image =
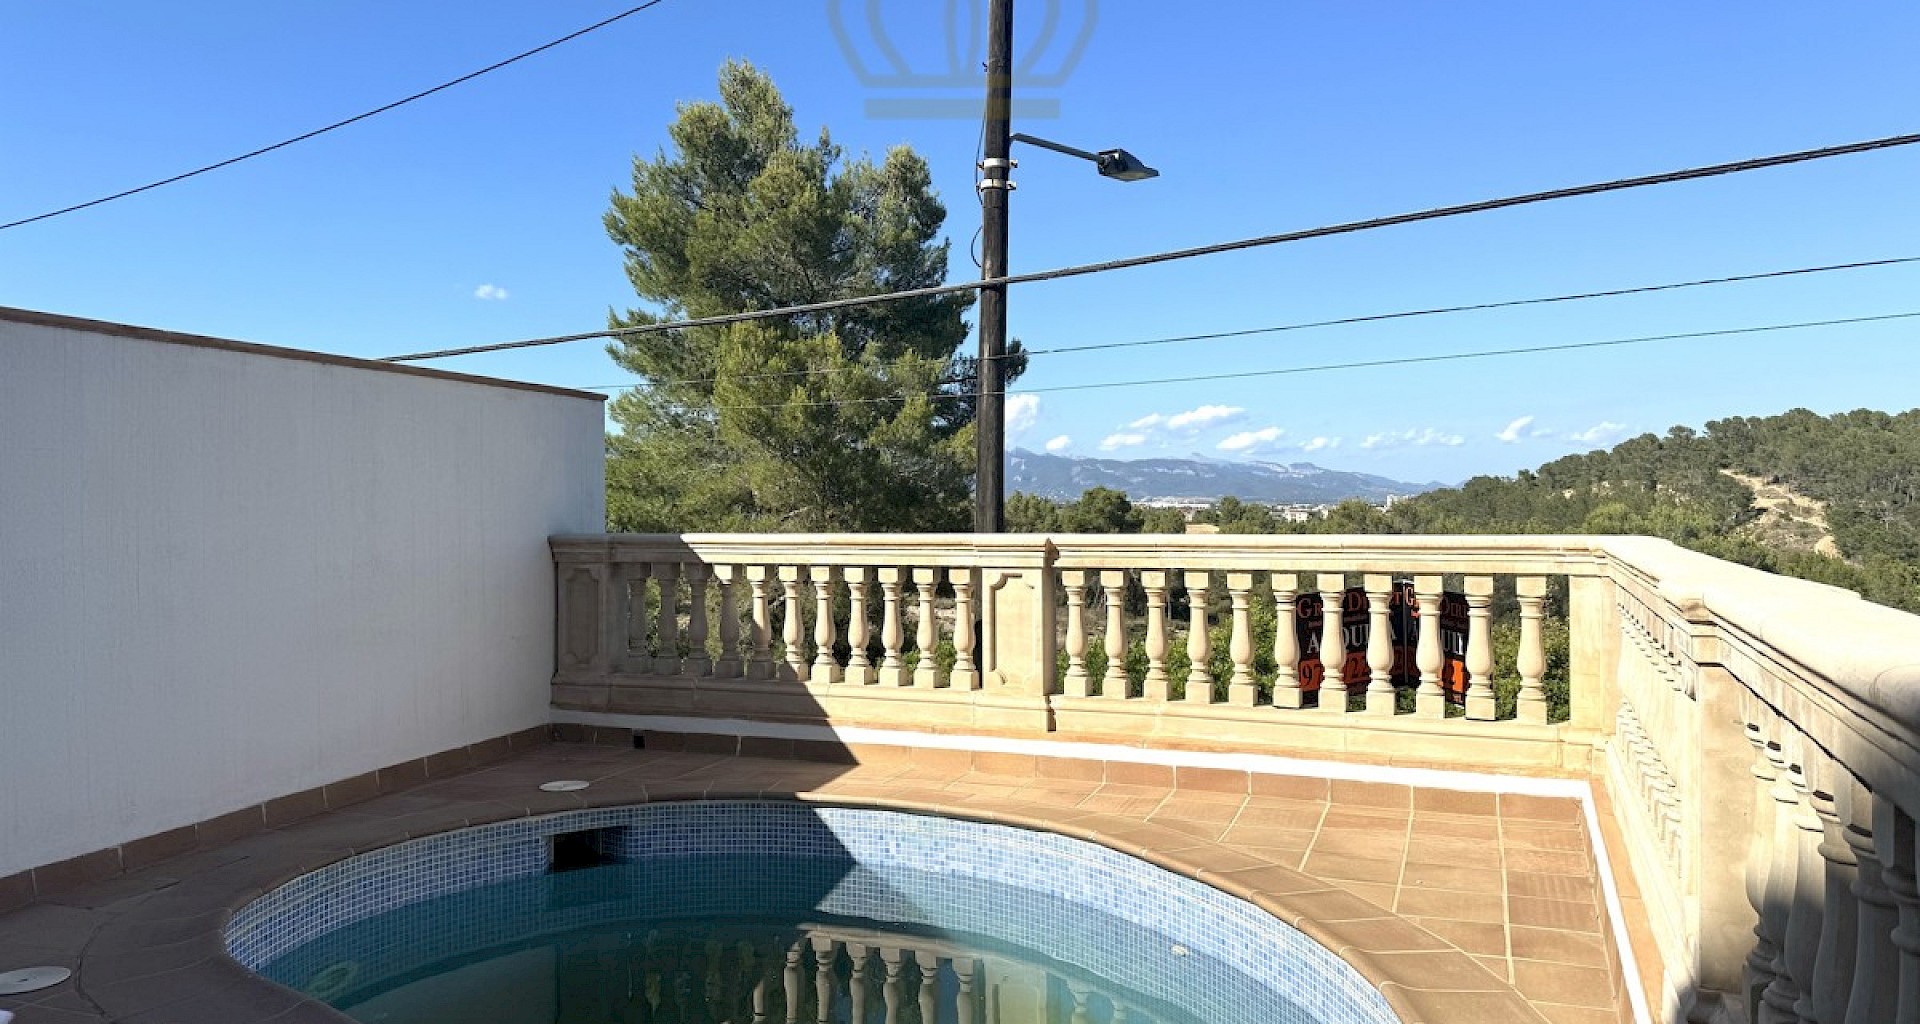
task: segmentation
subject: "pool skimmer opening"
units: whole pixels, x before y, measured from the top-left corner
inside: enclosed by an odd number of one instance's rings
[[[548,792],[574,792],[589,788],[590,782],[579,780],[557,780],[541,784],[538,789]]]
[[[35,967],[8,971],[0,974],[0,996],[18,995],[37,991],[57,985],[69,979],[73,973],[65,967]]]

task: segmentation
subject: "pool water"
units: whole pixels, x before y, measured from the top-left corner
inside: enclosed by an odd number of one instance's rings
[[[1252,904],[1093,843],[1009,826],[882,810],[743,801],[644,805],[523,820],[430,837],[356,857],[289,883],[242,909],[227,928],[228,950],[245,966],[370,1024],[694,1024],[1147,1024],[1392,1024],[1396,1019],[1377,990],[1333,954]]]
[[[985,883],[902,869],[851,868],[827,860],[721,856],[662,870],[658,864],[615,864],[514,879],[405,906],[329,933],[270,962],[261,973],[372,1024],[451,1024],[470,1021],[558,1024],[633,1022],[819,1021],[902,1024],[1148,1024],[1212,1024],[1211,1020],[1131,988],[1126,978],[1102,977],[1098,965],[1151,957],[1164,961],[1167,973],[1209,986],[1196,1002],[1238,1005],[1254,1021],[1307,1020],[1278,994],[1193,955],[1164,933],[1056,900],[1040,906]],[[898,905],[897,921],[850,917],[818,911],[820,891],[855,889]],[[1060,940],[1043,951],[991,934],[956,932],[930,922],[1008,915],[1003,935],[1044,927]],[[756,877],[762,884],[741,887],[734,880]]]

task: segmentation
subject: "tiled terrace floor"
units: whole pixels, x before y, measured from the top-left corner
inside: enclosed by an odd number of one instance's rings
[[[217,931],[229,912],[268,887],[351,853],[467,824],[593,806],[703,797],[784,796],[940,810],[1088,837],[1196,876],[1270,907],[1380,980],[1397,1006],[1417,1005],[1427,1021],[1607,1023],[1629,1020],[1583,817],[1574,800],[1467,793],[1350,782],[1117,763],[890,747],[860,747],[855,765],[659,748],[680,738],[649,735],[651,749],[557,742],[498,763],[262,831],[100,882],[53,894],[0,918],[0,971],[35,965],[71,966],[76,979],[56,988],[0,1001],[23,1024],[124,1020],[136,1024],[343,1021],[319,1003],[254,978],[223,957]],[[544,794],[537,785],[560,777],[590,780],[582,793]],[[792,754],[792,750],[749,747],[749,753]]]

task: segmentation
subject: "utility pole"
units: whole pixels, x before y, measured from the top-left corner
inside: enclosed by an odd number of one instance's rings
[[[1013,0],[990,0],[988,22],[987,94],[985,112],[984,149],[979,186],[983,217],[983,278],[991,280],[1007,276],[1009,194],[1014,186],[1010,179],[1010,122],[1013,64]],[[983,287],[980,296],[978,387],[976,410],[976,484],[974,527],[976,533],[1004,532],[1005,399],[1004,368],[1007,339],[1006,286]]]

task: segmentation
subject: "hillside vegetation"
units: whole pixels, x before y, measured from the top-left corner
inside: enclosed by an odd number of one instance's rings
[[[1738,417],[1709,422],[1703,432],[1675,426],[1663,436],[1644,434],[1606,450],[1563,458],[1511,478],[1482,477],[1398,503],[1386,513],[1355,501],[1335,508],[1327,518],[1300,524],[1279,523],[1263,509],[1227,498],[1201,516],[1225,532],[1462,533],[1580,533],[1653,535],[1727,560],[1852,589],[1879,603],[1920,612],[1920,408],[1897,414],[1863,410],[1824,417],[1802,409],[1770,417]]]

